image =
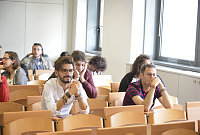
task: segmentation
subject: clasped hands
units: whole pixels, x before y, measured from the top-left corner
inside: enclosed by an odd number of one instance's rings
[[[154,79],[150,80],[150,86],[156,87],[157,86],[161,89],[165,88],[164,87],[164,86],[159,77],[157,75]]]
[[[80,82],[76,81],[78,80],[74,80],[69,84],[69,88],[68,93],[72,96],[73,95],[78,96],[80,94],[79,90],[80,84],[81,86]]]

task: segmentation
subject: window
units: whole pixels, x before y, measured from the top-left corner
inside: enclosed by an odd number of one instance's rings
[[[103,0],[88,0],[87,20],[87,27],[86,44],[86,52],[91,53],[100,53],[101,51],[102,41],[103,23]]]
[[[158,60],[181,64],[192,66],[200,66],[200,51],[196,51],[200,49],[199,35],[198,20],[198,0],[161,0],[160,7],[160,9],[159,34],[158,32],[159,41],[157,45],[158,47],[157,58]]]

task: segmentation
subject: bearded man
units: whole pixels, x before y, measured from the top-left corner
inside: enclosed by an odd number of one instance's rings
[[[69,113],[75,100],[78,100],[78,104],[80,109],[80,113],[89,113],[89,107],[87,101],[87,96],[84,89],[83,89],[81,84],[76,80],[73,80],[74,67],[74,63],[71,57],[69,56],[63,56],[65,57],[60,57],[56,60],[54,64],[55,70],[55,74],[58,78],[52,78],[45,83],[44,88],[42,95],[42,109],[45,110],[51,110],[52,116],[59,116],[57,117],[69,115]]]

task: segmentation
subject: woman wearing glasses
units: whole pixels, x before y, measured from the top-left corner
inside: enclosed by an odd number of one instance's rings
[[[20,67],[20,61],[18,56],[16,52],[8,51],[6,51],[3,58],[3,64],[4,68],[2,69],[6,70],[1,74],[7,78],[7,81],[8,85],[26,85],[28,80],[28,79],[25,72],[23,68]]]

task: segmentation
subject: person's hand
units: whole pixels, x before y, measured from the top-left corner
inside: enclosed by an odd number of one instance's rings
[[[80,88],[80,83],[77,81],[72,81],[70,85],[71,85],[71,86],[68,92],[70,95],[73,95],[78,92],[79,86]]]
[[[86,63],[83,70],[80,72],[80,77],[84,77],[84,75],[87,69],[87,63]]]
[[[30,56],[31,55],[33,55],[32,51],[31,53],[26,54]]]
[[[2,65],[0,65],[0,70],[4,68],[4,66]]]
[[[156,76],[150,83],[150,87],[151,86],[155,87],[161,83],[160,79],[158,79],[160,78]]]

